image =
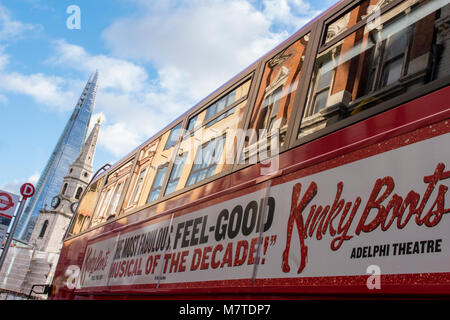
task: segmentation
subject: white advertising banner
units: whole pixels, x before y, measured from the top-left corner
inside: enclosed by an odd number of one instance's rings
[[[323,167],[316,165],[306,170],[295,172],[269,184],[263,183],[246,194],[207,206],[185,214],[178,214],[130,228],[89,242],[81,272],[81,288],[146,285],[151,286],[172,285],[182,287],[213,284],[218,287],[225,281],[250,279],[265,281],[298,278],[355,276],[366,275],[367,266],[377,265],[383,274],[450,273],[450,197],[447,191],[450,183],[450,133],[396,148],[386,147],[384,151],[338,163],[331,161]]]
[[[19,196],[12,193],[0,190],[0,245],[2,244],[6,235],[18,203],[19,201]]]

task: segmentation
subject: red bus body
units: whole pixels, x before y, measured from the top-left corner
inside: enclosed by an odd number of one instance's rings
[[[450,179],[449,147],[450,143],[450,88],[445,85],[430,92],[305,143],[288,148],[278,156],[278,168],[269,174],[261,175],[263,164],[259,163],[244,167],[186,192],[68,239],[64,243],[53,283],[52,299],[237,299],[381,297],[423,297],[450,296],[450,198],[448,190]],[[171,243],[153,252],[149,249],[141,254],[119,257],[117,248],[136,238],[137,250],[144,250],[145,237],[155,230],[166,230]],[[258,230],[252,222],[254,218],[263,220]]]

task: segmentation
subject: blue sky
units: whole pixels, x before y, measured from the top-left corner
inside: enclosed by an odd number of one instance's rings
[[[94,112],[94,122],[100,114],[103,120],[94,163],[94,171],[107,161],[112,164],[173,120],[297,30],[310,20],[334,4],[336,0],[132,0],[7,0],[0,0],[0,117],[2,121],[0,139],[0,189],[18,193],[18,187],[27,180],[36,183],[66,123],[89,76],[95,69],[99,70],[98,92]],[[67,29],[66,22],[71,15],[65,11],[70,5],[78,5],[81,13],[81,29]]]

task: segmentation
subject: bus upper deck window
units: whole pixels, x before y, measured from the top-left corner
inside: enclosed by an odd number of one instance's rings
[[[102,188],[106,177],[102,177],[88,186],[88,188],[85,194],[80,201],[77,208],[76,212],[76,216],[72,225],[72,229],[70,230],[69,234],[77,234],[87,229],[90,224],[93,214],[95,208]]]
[[[132,159],[110,173],[101,192],[98,205],[97,204],[91,223],[91,227],[107,221],[111,215],[118,216],[120,213],[122,205],[121,206],[125,188],[130,177],[132,167],[134,160]]]
[[[182,140],[170,174],[164,194],[168,195],[185,187],[195,184],[226,170],[231,169],[235,161],[237,148],[236,133],[238,129],[242,127],[248,96],[251,81],[248,77],[243,79],[241,83],[213,101],[199,112],[191,116],[187,122],[186,133]]]
[[[150,165],[154,157],[159,143],[159,139],[154,140],[156,141],[152,141],[146,145],[142,147],[140,151],[138,156],[138,160],[132,174],[130,185],[124,201],[124,206],[123,215],[129,212],[132,210],[144,205],[147,198],[142,192],[147,180],[147,176],[153,171]]]
[[[386,8],[385,12],[372,19],[352,33],[336,36],[335,44],[321,48],[316,58],[306,106],[297,137],[301,138],[338,122],[343,119],[351,116],[389,100],[396,96],[413,91],[430,82],[449,74],[450,50],[448,41],[439,42],[440,36],[439,19],[442,8],[448,1],[431,0],[429,1],[404,1],[392,8]],[[361,19],[360,15],[364,15],[366,10],[353,10],[349,12],[350,21]]]
[[[163,189],[167,176],[170,162],[174,156],[174,152],[178,149],[178,141],[181,135],[182,130],[181,126],[183,122],[180,122],[171,129],[162,134],[154,146],[154,153],[152,153],[152,157],[144,161],[146,166],[149,168],[143,183],[141,190],[141,196],[139,202],[140,205],[153,202],[159,199],[165,193],[161,191]]]
[[[341,34],[355,25],[362,20],[366,18],[372,18],[376,17],[377,13],[382,9],[394,1],[390,0],[391,1],[382,0],[364,0],[343,15],[335,20],[327,26],[326,31],[326,36],[323,42],[327,43],[337,37]]]
[[[241,156],[241,160],[252,158],[257,155],[262,160],[263,154],[270,156],[278,153],[278,148],[283,146],[286,139],[288,123],[294,107],[294,99],[298,86],[299,79],[302,72],[305,55],[309,40],[309,33],[277,54],[266,62],[260,86],[258,91],[255,105],[251,117],[245,146]]]

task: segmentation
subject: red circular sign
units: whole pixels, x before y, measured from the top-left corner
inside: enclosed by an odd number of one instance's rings
[[[35,192],[35,190],[34,186],[30,183],[26,183],[22,185],[20,189],[21,194],[24,198],[28,198],[33,196]]]
[[[0,192],[0,211],[5,211],[9,209],[14,206],[14,204],[11,196],[7,193]]]

